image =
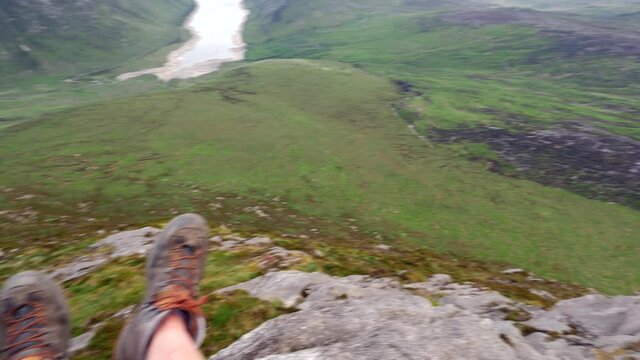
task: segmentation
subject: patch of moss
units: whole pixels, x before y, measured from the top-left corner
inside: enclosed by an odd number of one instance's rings
[[[100,328],[90,343],[87,349],[74,356],[74,360],[108,360],[113,359],[113,355],[117,342],[118,337],[126,321],[122,319],[111,319],[106,321],[104,325]]]
[[[263,323],[278,316],[291,312],[291,310],[285,308],[280,304],[276,302],[271,303],[255,299],[244,292],[239,291],[232,294],[223,296],[217,296],[211,299],[203,308],[209,327],[204,350],[208,354],[213,354],[230,345],[243,335],[258,327]]]
[[[110,317],[119,311],[129,306],[137,304],[143,297],[145,280],[144,275],[144,258],[124,258],[115,260],[111,263],[95,272],[71,282],[65,285],[69,298],[69,303],[72,319],[73,333],[78,335],[88,330],[90,326],[98,323]]]

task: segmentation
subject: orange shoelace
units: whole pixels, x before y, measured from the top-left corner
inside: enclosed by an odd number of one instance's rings
[[[206,303],[208,297],[203,296],[196,301],[190,292],[186,291],[179,287],[171,286],[166,290],[158,294],[155,301],[155,304],[158,309],[163,311],[174,310],[181,310],[201,316],[203,315],[201,307]]]
[[[154,303],[161,310],[182,310],[202,316],[201,306],[207,301],[207,297],[204,296],[196,300],[193,290],[199,277],[198,270],[198,264],[203,250],[199,249],[192,254],[187,253],[185,245],[178,245],[171,248],[169,259],[169,266],[172,276],[169,282],[173,284],[157,294]],[[186,273],[186,276],[182,275],[182,271]]]
[[[30,359],[35,360],[54,359],[55,355],[46,343],[44,338],[45,334],[42,330],[46,327],[48,321],[44,305],[40,303],[30,304],[32,308],[28,315],[15,319],[12,315],[6,314],[7,333],[6,342],[8,344],[4,350],[5,354],[9,355],[8,359]],[[21,353],[36,350],[38,351],[30,354],[25,358],[16,358],[14,352]],[[22,339],[18,340],[21,336],[32,332],[32,335]],[[23,323],[29,323],[25,326],[18,326]]]

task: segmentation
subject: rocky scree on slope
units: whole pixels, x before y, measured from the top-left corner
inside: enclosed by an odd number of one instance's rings
[[[211,238],[213,246],[224,251],[234,251],[249,247],[263,249],[263,254],[256,257],[256,262],[269,273],[261,277],[217,291],[217,297],[244,290],[254,297],[268,301],[277,301],[297,311],[268,321],[227,348],[212,356],[210,360],[243,359],[284,360],[335,359],[547,359],[575,360],[580,359],[640,359],[640,296],[624,296],[611,298],[596,294],[559,302],[550,310],[516,302],[496,292],[481,288],[472,283],[456,284],[449,275],[434,275],[427,282],[403,284],[392,278],[376,278],[358,275],[343,277],[334,277],[321,273],[282,270],[304,261],[311,255],[274,246],[273,240],[267,237],[244,238],[233,236]],[[99,268],[88,261],[107,261],[122,256],[141,255],[151,246],[158,229],[144,228],[110,236],[91,247],[95,252],[92,257],[81,259],[54,272],[61,280],[74,278],[73,269],[81,275]],[[72,348],[77,352],[86,347],[102,324],[96,324],[89,332],[75,339]],[[128,316],[131,309],[127,308],[113,316],[121,318]]]

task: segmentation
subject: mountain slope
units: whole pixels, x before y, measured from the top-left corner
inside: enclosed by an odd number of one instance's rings
[[[9,79],[39,74],[74,75],[113,66],[134,57],[143,55],[178,39],[180,32],[180,25],[193,6],[192,0],[170,0],[152,1],[146,0],[72,1],[64,0],[42,1],[9,0],[0,2],[0,78]]]
[[[220,73],[202,85],[182,90],[105,103],[48,115],[39,121],[8,128],[0,136],[0,181],[6,188],[0,194],[2,217],[3,247],[9,248],[76,233],[87,234],[112,224],[150,223],[173,211],[197,211],[211,219],[236,226],[302,233],[317,236],[355,238],[367,242],[383,239],[399,246],[425,247],[469,258],[516,265],[550,277],[577,282],[611,292],[632,292],[640,287],[640,274],[637,270],[640,213],[623,207],[585,199],[567,192],[486,172],[484,164],[472,164],[446,147],[429,147],[409,132],[403,120],[394,115],[391,104],[403,96],[390,81],[344,65],[303,60],[263,61]]]
[[[486,0],[487,3],[504,6],[524,7],[547,11],[551,10],[558,11],[567,11],[598,15],[607,14],[609,15],[622,14],[640,9],[640,1],[634,0],[615,0],[606,2],[595,0],[563,0],[559,1],[555,0]]]
[[[273,13],[262,8],[263,0],[248,1],[253,17],[245,34],[249,45],[248,58],[252,60],[298,57],[346,62],[398,82],[405,92],[406,99],[398,105],[399,112],[416,131],[436,142],[448,143],[462,149],[461,156],[492,163],[491,169],[506,175],[529,179],[548,185],[565,188],[590,198],[620,203],[640,210],[640,185],[635,158],[640,155],[640,126],[637,116],[640,112],[640,32],[628,28],[629,23],[619,18],[596,18],[584,15],[510,8],[496,8],[475,4],[462,9],[454,4],[441,8],[434,6],[439,2],[425,1],[420,8],[413,2],[400,2],[394,11],[380,11],[376,4],[341,14],[341,22],[328,26],[316,19],[321,13],[308,14],[302,2],[292,1],[279,11],[298,21],[272,21]],[[491,139],[493,128],[498,128],[516,143],[532,145],[506,148]],[[550,132],[561,141],[552,148],[537,131]],[[572,133],[575,139],[568,139],[566,133]]]

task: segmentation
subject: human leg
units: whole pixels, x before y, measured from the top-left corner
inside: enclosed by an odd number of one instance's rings
[[[203,360],[204,358],[197,348],[196,344],[186,328],[184,320],[180,315],[169,315],[159,327],[150,344],[147,356],[147,360],[183,360],[187,359],[192,360]]]
[[[200,309],[205,299],[197,299],[196,294],[204,270],[208,230],[205,220],[198,215],[186,214],[178,217],[170,222],[160,235],[153,248],[148,255],[146,271],[147,279],[147,289],[144,299],[136,309],[136,314],[122,332],[116,351],[116,360],[152,360],[167,359],[200,360],[204,358],[196,349],[205,336],[205,322]]]

